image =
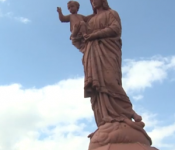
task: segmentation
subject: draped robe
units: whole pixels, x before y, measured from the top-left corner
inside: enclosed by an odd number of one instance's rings
[[[142,127],[138,126],[135,122],[131,121],[135,112],[132,108],[132,105],[122,86],[121,77],[122,79],[121,70],[121,56],[122,54],[121,49],[122,45],[121,38],[121,22],[118,14],[116,11],[109,9],[99,14],[95,14],[88,22],[88,28],[89,32],[96,34],[98,38],[94,40],[86,42],[84,48],[80,50],[84,53],[82,62],[83,61],[85,77],[84,94],[85,98],[90,97],[91,99],[92,108],[94,112],[96,123],[98,127],[106,123],[118,121],[116,122],[125,122],[134,128],[142,132],[147,138],[151,144],[151,140]]]

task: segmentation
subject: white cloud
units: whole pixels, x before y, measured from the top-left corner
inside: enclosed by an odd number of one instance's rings
[[[89,99],[83,99],[83,78],[80,79],[70,80],[61,81],[57,84],[44,87],[40,89],[22,89],[21,85],[17,84],[6,86],[0,86],[0,142],[0,146],[4,150],[11,150],[15,148],[17,150],[39,149],[48,150],[48,147],[53,148],[53,150],[60,149],[64,147],[77,149],[81,146],[86,145],[88,146],[87,132],[83,130],[87,125],[81,124],[79,126],[78,120],[82,119],[91,120],[93,115],[91,108]],[[45,134],[47,134],[50,136],[41,141],[39,138],[42,134],[40,133],[41,131]],[[55,128],[51,130],[48,129],[49,126],[55,126]],[[75,132],[78,135],[74,135]],[[76,144],[78,140],[79,144]]]
[[[167,78],[167,74],[170,69],[175,68],[175,58],[174,56],[169,58],[158,57],[154,57],[150,59],[144,60],[126,60],[124,61],[123,72],[123,85],[126,91],[141,91],[148,87],[152,87],[152,84],[155,82],[161,82],[165,79]]]
[[[31,20],[25,17],[16,17],[13,12],[11,12],[3,13],[0,9],[0,18],[5,17],[12,19],[13,19],[20,22],[24,24],[30,23],[31,21]]]
[[[170,63],[167,66],[168,69],[174,69],[175,70],[175,56],[173,56],[169,61]],[[168,61],[168,60],[167,61]]]
[[[16,17],[14,18],[22,23],[26,24],[31,22],[32,21],[27,18],[21,17]]]
[[[167,143],[163,141],[168,137],[169,137],[169,138],[175,134],[175,123],[170,125],[165,126],[161,127],[163,126],[158,126],[154,128],[151,132],[148,132],[148,133],[152,138],[153,139],[155,140],[153,141],[155,145],[159,145],[157,146],[161,147],[174,148],[175,146],[175,144],[174,143],[170,144],[165,144]]]
[[[0,17],[4,17],[13,18],[13,14],[14,15],[12,12],[2,13],[1,9],[0,12]]]
[[[0,2],[5,2],[7,0],[0,0]]]
[[[143,118],[143,123],[144,121],[146,125],[146,129],[150,131],[147,132],[152,139],[154,147],[156,145],[157,148],[167,148],[168,150],[172,150],[175,146],[175,144],[170,142],[166,142],[164,141],[168,138],[172,140],[173,139],[175,139],[174,135],[175,133],[175,122],[171,124],[162,126],[161,124],[166,121],[166,119],[161,121],[161,120],[156,119],[159,117],[157,116],[159,115],[148,112],[145,109],[145,112],[141,113],[141,115]]]
[[[147,123],[146,124],[146,128],[153,128],[159,124],[159,121],[157,119],[157,114],[155,114],[148,112],[145,110],[145,112],[142,112],[141,115],[143,118],[143,122]]]
[[[143,95],[137,95],[132,97],[134,98],[133,99],[137,101],[141,100],[142,98],[143,100]]]
[[[12,18],[14,14],[12,13],[14,12],[8,12],[4,14],[4,17],[7,17]]]

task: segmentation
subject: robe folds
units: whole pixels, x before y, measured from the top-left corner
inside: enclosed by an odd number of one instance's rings
[[[149,140],[151,144],[150,138],[147,135],[143,128],[138,126],[133,122],[131,120],[135,112],[132,108],[132,105],[122,86],[121,59],[122,54],[121,49],[122,45],[121,36],[121,22],[118,14],[116,11],[109,9],[99,14],[95,14],[88,22],[88,31],[92,34],[96,34],[98,38],[94,40],[86,42],[84,47],[79,51],[83,51],[83,57],[82,61],[84,66],[84,71],[85,77],[84,84],[84,97],[86,98],[90,97],[91,99],[92,108],[94,112],[96,123],[98,127],[106,123],[118,121],[116,122],[122,122],[122,121],[127,123],[134,128],[141,131]]]

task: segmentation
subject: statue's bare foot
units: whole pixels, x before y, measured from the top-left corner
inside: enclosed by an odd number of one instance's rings
[[[136,113],[134,113],[133,118],[135,121],[136,122],[141,122],[142,121],[142,117]]]

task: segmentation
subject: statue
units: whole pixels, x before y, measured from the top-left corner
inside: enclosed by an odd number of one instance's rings
[[[128,97],[123,88],[121,78],[122,78],[121,67],[121,51],[122,45],[121,34],[122,28],[120,18],[117,12],[111,9],[108,4],[107,0],[90,0],[93,10],[93,14],[88,16],[84,16],[77,14],[79,3],[71,0],[68,4],[68,8],[72,14],[67,16],[63,16],[60,8],[56,8],[59,14],[59,17],[62,22],[70,22],[72,34],[71,35],[72,44],[78,48],[83,54],[83,62],[85,78],[84,83],[84,97],[86,98],[90,97],[95,119],[98,129],[93,133],[88,136],[90,139],[89,150],[114,150],[118,149],[123,150],[156,150],[156,148],[151,147],[152,141],[143,128],[144,124],[142,121],[142,117],[140,116],[133,110],[131,102]],[[70,4],[75,6],[69,6]],[[73,9],[77,11],[73,11]]]

